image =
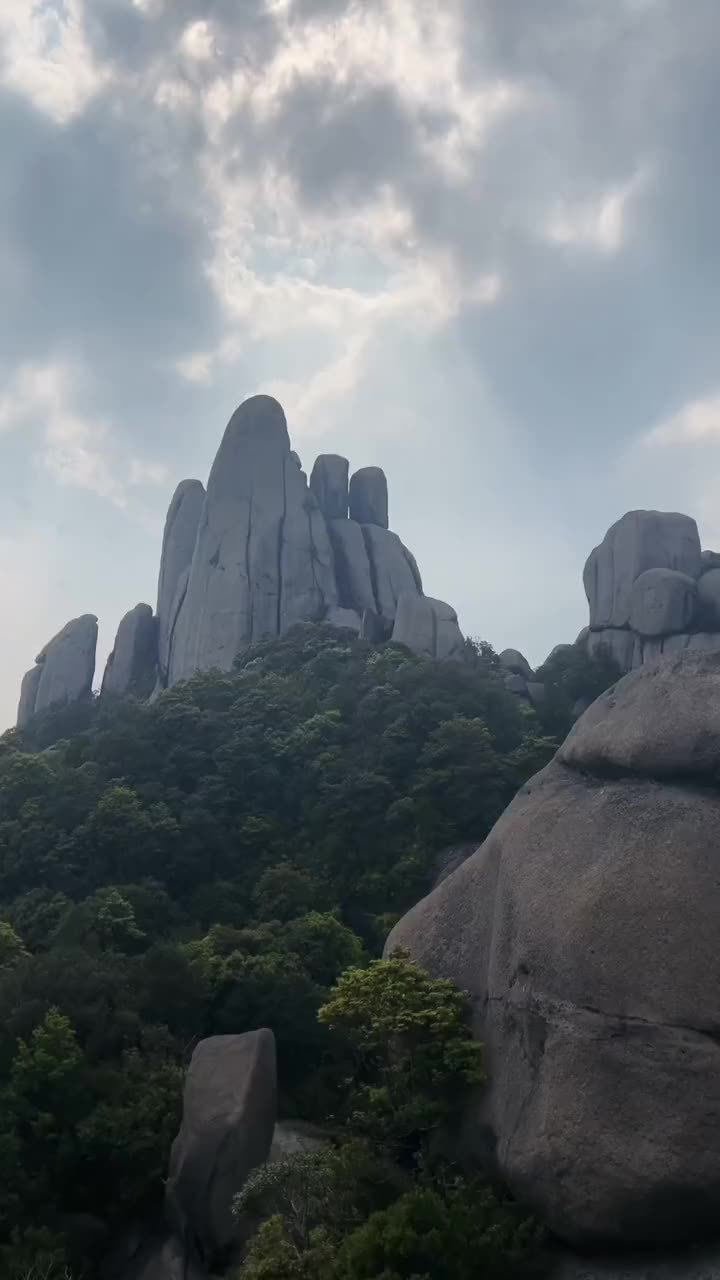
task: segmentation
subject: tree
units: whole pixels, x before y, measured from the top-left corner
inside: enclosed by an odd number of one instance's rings
[[[351,1089],[347,1121],[352,1129],[368,1135],[380,1145],[412,1152],[427,1134],[455,1111],[468,1088],[483,1082],[481,1047],[473,1041],[469,1027],[469,1001],[450,981],[431,979],[424,970],[400,951],[390,958],[372,962],[367,969],[350,969],[339,980],[319,1014],[320,1021],[332,1029],[344,1032],[355,1052],[355,1073]]]

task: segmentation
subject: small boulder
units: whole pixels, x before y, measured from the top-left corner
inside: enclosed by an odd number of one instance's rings
[[[362,525],[374,525],[388,529],[388,495],[387,482],[384,472],[379,467],[366,467],[355,472],[350,480],[349,491],[349,510],[350,518]]]
[[[181,1128],[172,1148],[166,1194],[169,1220],[176,1234],[190,1252],[195,1248],[204,1262],[223,1255],[231,1246],[237,1233],[231,1207],[236,1193],[242,1188],[250,1172],[266,1160],[271,1149],[276,1117],[276,1060],[274,1035],[265,1029],[238,1035],[217,1036],[201,1041],[194,1051],[186,1080]]]
[[[704,550],[701,554],[701,574],[704,574],[710,570],[720,568],[720,553],[710,550]]]
[[[720,568],[711,568],[700,577],[698,584],[698,612],[701,625],[711,628],[720,629]]]
[[[695,579],[679,571],[659,568],[648,570],[639,575],[632,586],[630,622],[632,630],[645,637],[652,637],[687,632],[695,614],[698,587]]]
[[[93,615],[84,615],[67,624],[44,648],[36,659],[36,668],[27,673],[23,680],[18,715],[18,727],[23,727],[32,716],[54,707],[76,702],[90,695],[94,678],[98,629],[98,619]]]

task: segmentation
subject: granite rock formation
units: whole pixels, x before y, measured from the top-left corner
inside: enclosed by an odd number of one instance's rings
[[[156,684],[158,671],[158,622],[148,604],[139,604],[124,616],[119,626],[113,650],[107,661],[102,687],[102,695],[125,696],[130,695],[140,699],[148,699]]]
[[[578,640],[593,657],[603,651],[611,655],[621,673],[687,650],[720,650],[720,556],[715,552],[701,550],[696,523],[684,514],[633,510],[612,526],[599,546],[591,554],[585,566],[584,583],[590,610],[590,627]]]
[[[95,668],[98,627],[97,618],[93,615],[83,615],[67,624],[43,649],[36,659],[36,665],[23,678],[17,720],[18,728],[24,727],[32,717],[51,708],[77,701],[90,694]]]
[[[200,481],[191,479],[181,482],[175,492],[168,511],[163,540],[158,587],[157,617],[158,621],[158,658],[161,682],[167,683],[172,642],[177,619],[186,593],[190,568],[205,500],[205,489]]]
[[[236,1238],[236,1225],[232,1212],[232,1201],[252,1170],[266,1161],[270,1153],[276,1118],[276,1063],[275,1040],[271,1031],[264,1029],[237,1035],[215,1036],[200,1042],[193,1053],[185,1084],[182,1124],[171,1153],[166,1198],[168,1221],[188,1256],[207,1263],[226,1254]]]
[[[349,479],[349,462],[339,455],[319,455],[308,483],[298,456],[291,448],[283,409],[273,398],[259,394],[240,405],[228,424],[205,489],[199,480],[183,480],[172,498],[164,529],[155,620],[146,606],[138,606],[122,620],[103,680],[104,694],[149,696],[207,669],[231,670],[237,656],[254,644],[277,637],[299,622],[323,621],[352,629],[375,644],[391,638],[401,596],[425,600],[419,569],[411,553],[388,527],[388,494],[385,474],[377,467],[362,468]],[[21,726],[52,701],[68,701],[90,690],[94,671],[94,650],[83,632],[86,655],[79,673],[71,669],[70,651],[59,675],[55,656],[46,663],[45,652],[23,682],[18,717]],[[414,608],[406,602],[401,640],[417,653],[441,657],[454,655],[463,640],[451,607],[436,601]],[[70,624],[51,645],[54,656],[66,645],[65,633],[78,637],[79,622]]]
[[[403,919],[388,939],[387,950],[404,946],[435,975],[451,978],[471,994],[477,1035],[485,1045],[489,1084],[470,1108],[458,1136],[458,1148],[494,1164],[511,1187],[559,1237],[587,1248],[696,1242],[716,1230],[720,1185],[720,960],[716,940],[720,893],[716,854],[720,796],[711,786],[720,775],[720,654],[696,652],[632,672],[598,699],[577,723],[552,762],[520,791],[479,850]]]

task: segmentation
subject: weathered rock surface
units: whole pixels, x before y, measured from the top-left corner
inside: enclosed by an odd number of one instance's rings
[[[177,1237],[159,1227],[150,1233],[130,1232],[100,1269],[102,1280],[208,1280],[208,1273],[185,1249]]]
[[[335,569],[339,602],[342,607],[354,609],[361,614],[366,609],[377,610],[377,603],[373,586],[370,562],[362,528],[354,520],[332,520],[327,524],[335,560]]]
[[[52,707],[75,702],[90,694],[94,675],[98,630],[97,618],[93,615],[83,615],[67,624],[44,648],[36,659],[36,668],[27,673],[23,681],[18,716],[18,726],[24,725],[31,717]],[[41,674],[35,674],[38,667]]]
[[[205,500],[205,488],[199,480],[189,479],[179,484],[172,499],[167,515],[164,533],[159,576],[157,612],[158,622],[158,649],[161,680],[166,683],[173,635],[179,611],[184,598],[192,559]]]
[[[599,631],[589,631],[586,642],[588,654],[592,657],[608,656],[617,666],[621,674],[628,673],[632,669],[637,638],[631,631],[613,628],[607,628]]]
[[[231,1208],[234,1195],[241,1189],[250,1172],[269,1157],[276,1119],[276,1064],[274,1035],[268,1030],[257,1030],[240,1035],[216,1036],[199,1042],[193,1054],[185,1085],[182,1125],[172,1148],[167,1189],[168,1217],[178,1239],[191,1254],[196,1249],[202,1261],[221,1255],[231,1246],[236,1234]]]
[[[696,579],[699,575],[701,564],[700,541],[695,521],[685,515],[653,511],[631,511],[609,529],[602,543],[591,552],[584,570],[584,585],[590,608],[590,629],[626,627],[630,621],[632,584],[645,570],[658,568],[673,569]]]
[[[416,591],[404,591],[399,595],[392,636],[393,640],[406,646],[417,655],[438,660],[459,657],[464,650],[464,638],[460,630],[455,611],[445,602],[424,596],[419,596]]]
[[[362,613],[361,622],[360,637],[372,644],[381,643],[390,637],[390,624],[385,623],[383,619],[372,608],[367,608]]]
[[[697,591],[697,583],[695,579],[675,570],[661,569],[651,569],[640,574],[633,584],[631,595],[630,625],[632,630],[645,637],[663,636],[688,630],[695,614]]]
[[[705,626],[720,630],[720,568],[711,568],[700,577],[697,588],[697,596],[698,614]]]
[[[276,1124],[268,1163],[275,1163],[293,1156],[317,1152],[327,1145],[330,1139],[328,1134],[321,1129],[309,1123],[296,1120],[286,1120]]]
[[[504,686],[508,692],[521,697],[526,697],[528,690],[528,683],[522,675],[509,673],[503,679]]]
[[[139,604],[124,616],[120,623],[113,651],[108,658],[101,691],[102,695],[123,696],[131,695],[141,699],[148,698],[154,689],[157,678],[158,648],[158,632],[157,621],[150,606],[146,604]]]
[[[363,532],[370,568],[377,613],[387,620],[394,620],[400,596],[405,592],[422,596],[422,587],[416,563],[397,535],[376,525],[363,525]]]
[[[325,518],[329,520],[346,519],[348,515],[349,499],[349,490],[348,486],[349,466],[348,460],[340,455],[328,454],[317,456],[310,478],[310,487]]]
[[[720,752],[720,654],[687,653],[678,660],[632,672],[598,700],[575,726],[555,760],[521,790],[480,849],[399,923],[386,947],[404,946],[434,974],[452,978],[471,995],[477,1033],[485,1045],[489,1083],[466,1115],[457,1145],[493,1161],[510,1186],[561,1237],[588,1247],[696,1242],[716,1230],[720,1187],[720,953],[716,944],[720,899],[717,850],[720,792],[706,784],[717,781]]]
[[[720,553],[710,550],[703,550],[701,554],[701,567],[700,571],[703,575],[710,570],[720,568]]]
[[[279,635],[296,621],[319,620],[337,601],[333,559],[325,522],[301,470],[292,459],[284,414],[278,402],[267,396],[257,396],[243,403],[231,419],[211,472],[185,596],[177,621],[170,659],[169,683],[173,683],[201,669],[231,670],[236,655],[251,644]]]
[[[361,617],[357,611],[336,606],[330,609],[327,614],[324,620],[327,624],[342,629],[347,628],[353,630],[359,635],[361,630]]]
[[[499,656],[499,663],[506,670],[513,674],[521,676],[527,681],[532,680],[534,676],[533,670],[529,663],[522,653],[516,649],[509,648],[502,651]],[[551,655],[555,653],[559,647],[557,645]]]
[[[349,513],[351,519],[362,525],[374,525],[388,529],[388,493],[386,476],[380,467],[366,467],[355,472],[351,478],[349,488]]]

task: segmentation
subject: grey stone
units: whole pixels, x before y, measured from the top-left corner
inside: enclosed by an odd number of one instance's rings
[[[571,713],[573,720],[577,720],[588,708],[592,704],[589,698],[583,696],[577,699],[572,706]]]
[[[361,638],[373,644],[381,643],[389,638],[388,626],[373,609],[368,608],[363,611],[361,622],[361,627],[360,634]]]
[[[205,488],[199,480],[188,479],[181,482],[176,489],[167,514],[163,540],[158,586],[157,616],[158,620],[158,653],[162,683],[167,679],[173,634],[181,604],[183,600],[205,500]]]
[[[349,488],[349,517],[362,525],[369,524],[388,529],[388,494],[386,477],[382,469],[375,467],[366,467],[355,472],[351,478]]]
[[[576,638],[574,645],[580,647],[586,646],[587,640],[590,633],[590,628],[587,626],[581,629]]]
[[[324,454],[316,459],[310,478],[310,487],[316,498],[321,511],[328,520],[346,519],[348,515],[349,495],[348,484],[349,464],[347,459],[335,454]]]
[[[503,682],[506,689],[509,692],[522,697],[528,697],[528,683],[524,677],[518,674],[509,674],[504,677]]]
[[[268,1030],[258,1030],[239,1035],[217,1036],[201,1041],[194,1051],[186,1080],[181,1128],[172,1148],[166,1194],[169,1220],[177,1236],[186,1247],[196,1246],[201,1260],[208,1261],[228,1250],[236,1236],[231,1203],[252,1170],[268,1159],[276,1121],[276,1067],[274,1035]]]
[[[558,760],[579,770],[588,769],[602,774],[619,771],[648,778],[677,778],[684,777],[714,779],[720,777],[720,652],[689,651],[677,656],[670,655],[653,664],[645,664],[600,696],[571,730],[558,753]]]
[[[613,628],[609,628],[601,631],[590,631],[587,640],[587,650],[590,657],[597,658],[608,656],[617,666],[621,674],[628,672],[632,667],[636,637],[631,631]]]
[[[478,842],[472,842],[446,848],[440,851],[434,861],[434,877],[432,887],[434,889],[458,869],[478,848]]]
[[[533,706],[536,708],[543,706],[546,701],[547,696],[545,683],[533,680],[527,682],[527,694]]]
[[[711,568],[700,577],[697,590],[698,598],[698,613],[703,625],[708,628],[720,629],[720,568]]]
[[[361,630],[361,618],[357,611],[336,606],[330,609],[324,620],[325,623],[340,629],[350,629],[354,631],[359,635]]]
[[[455,611],[445,602],[428,597],[420,596],[414,590],[400,592],[392,635],[393,641],[404,645],[419,656],[440,660],[458,657],[464,652],[465,642],[459,627]]]
[[[339,602],[342,607],[354,609],[361,614],[366,609],[377,610],[377,604],[373,587],[370,563],[362,527],[353,520],[329,520],[328,530],[334,554],[336,579]]]
[[[720,568],[720,553],[710,550],[703,550],[701,554],[701,575],[712,569]]]
[[[586,1248],[694,1243],[716,1230],[720,1185],[720,958],[716,928],[720,905],[717,848],[720,795],[704,783],[717,780],[720,763],[720,654],[689,653],[629,674],[588,709],[552,763],[520,791],[479,850],[397,925],[385,948],[405,947],[435,975],[451,978],[471,995],[476,1035],[484,1042],[489,1083],[471,1103],[455,1136],[456,1155],[487,1161],[559,1237]]]
[[[632,587],[630,623],[633,630],[644,637],[661,636],[688,631],[695,613],[698,586],[695,579],[686,574],[673,570],[659,568],[645,571],[637,577]]]
[[[16,721],[17,728],[22,729],[28,724],[34,715],[42,669],[42,665],[35,665],[23,677]]]
[[[158,653],[157,649],[158,635],[157,621],[150,606],[146,604],[139,604],[124,616],[119,626],[113,650],[108,659],[102,686],[102,695],[123,696],[132,695],[141,699],[149,698],[156,684]]]
[[[509,648],[502,651],[499,656],[499,662],[501,666],[511,673],[524,677],[525,680],[532,680],[534,675],[533,670],[527,660],[521,652],[516,649]],[[561,646],[556,646],[551,655],[555,654]]]
[[[363,525],[363,534],[370,565],[377,612],[388,620],[394,620],[400,596],[405,592],[422,596],[422,587],[418,580],[417,566],[397,535],[376,525]]]
[[[208,1272],[190,1255],[177,1237],[158,1226],[154,1231],[147,1233],[130,1232],[100,1269],[102,1280],[208,1280]]]
[[[31,717],[50,708],[78,701],[91,693],[95,667],[98,627],[97,618],[93,615],[83,615],[67,624],[44,648],[36,659],[36,669],[29,671],[23,679],[17,722],[26,724]]]
[[[291,458],[285,416],[278,402],[267,396],[257,396],[243,403],[230,420],[212,469],[186,591],[173,637],[169,677],[171,684],[205,668],[231,669],[237,655],[253,644],[278,635],[298,621],[320,620],[337,602],[333,557],[325,522],[303,474]]]
[[[652,511],[631,511],[624,516],[609,529],[602,543],[591,552],[584,570],[584,585],[590,608],[590,625],[592,629],[626,627],[630,620],[632,584],[646,570],[656,568],[674,569],[695,578],[699,576],[701,561],[700,541],[695,521],[681,514]]]
[[[276,1124],[268,1163],[275,1163],[293,1156],[314,1153],[326,1147],[330,1140],[330,1135],[318,1127],[306,1122],[295,1120],[284,1120]]]

